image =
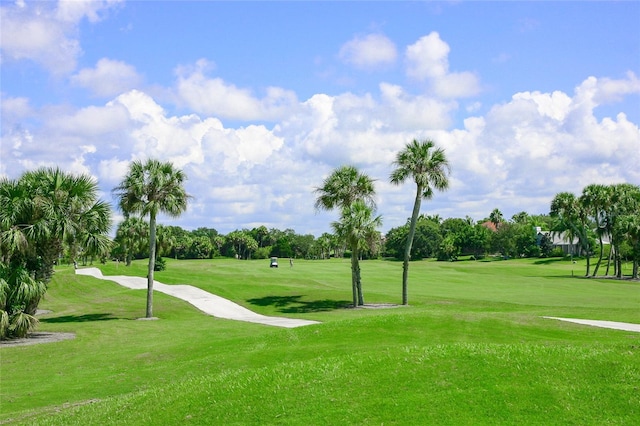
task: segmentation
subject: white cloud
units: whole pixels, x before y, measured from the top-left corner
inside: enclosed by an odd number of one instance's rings
[[[266,95],[261,99],[254,96],[251,90],[239,88],[219,78],[208,78],[203,74],[209,63],[200,59],[194,67],[182,67],[178,69],[178,80],[176,86],[177,102],[185,105],[199,113],[233,119],[248,120],[273,120],[285,116],[298,103],[294,92],[275,87],[266,87]]]
[[[363,69],[369,69],[378,67],[391,65],[395,63],[397,55],[395,44],[387,37],[381,34],[371,34],[361,37],[357,36],[343,45],[340,50],[339,55],[340,59],[347,63]]]
[[[451,129],[451,116],[458,104],[426,96],[414,96],[399,86],[382,82],[379,93],[359,95],[348,93],[335,95],[319,94],[291,107],[291,113],[270,128],[256,124],[226,128],[219,119],[205,114],[173,115],[149,94],[132,89],[104,105],[75,109],[56,107],[32,111],[25,99],[10,100],[20,110],[45,124],[41,126],[13,126],[3,129],[1,173],[16,176],[21,169],[55,164],[73,171],[90,172],[96,176],[106,194],[121,180],[131,160],[153,157],[171,161],[188,173],[187,191],[195,197],[188,212],[175,224],[186,227],[211,226],[223,232],[260,225],[320,234],[336,216],[331,213],[315,214],[313,190],[333,168],[346,163],[355,164],[377,180],[379,211],[385,217],[385,229],[402,224],[410,214],[413,192],[411,184],[398,188],[387,183],[393,157],[410,139],[431,137],[446,150],[452,166],[451,189],[424,204],[423,211],[449,217],[471,216],[480,220],[497,206],[508,216],[522,209],[534,214],[547,212],[551,198],[559,191],[579,192],[587,183],[640,182],[640,129],[623,114],[597,119],[593,112],[604,98],[599,93],[634,93],[635,76],[617,80],[585,79],[573,92],[523,92],[514,94],[509,101],[492,106],[486,114],[467,117],[461,127]]]
[[[448,57],[450,50],[449,45],[441,39],[437,32],[433,32],[428,35],[422,37],[415,43],[406,48],[405,57],[407,67],[406,72],[409,77],[419,81],[427,81],[431,84],[433,92],[440,98],[455,98],[473,96],[479,93],[480,89],[477,76],[470,72],[449,72],[449,64]]]
[[[428,35],[421,37],[417,42],[407,47],[405,55],[407,63],[407,75],[418,80],[423,80],[429,78],[439,78],[445,76],[448,72],[449,65],[448,62],[448,55],[450,51],[449,45],[441,40],[438,32],[433,32]]]
[[[95,68],[84,68],[70,78],[73,85],[89,89],[93,94],[102,97],[109,97],[114,96],[135,88],[140,84],[142,80],[133,66],[129,65],[122,61],[113,60],[106,58],[102,58],[97,63]]]
[[[83,1],[69,0],[59,1],[57,5],[52,2],[17,3],[0,7],[0,44],[3,54],[3,59],[8,58],[12,60],[31,60],[43,66],[56,75],[75,70],[77,57],[81,54],[82,50],[78,38],[79,24],[86,17],[91,23],[100,20],[100,15],[120,0],[106,1]]]
[[[2,119],[3,126],[11,126],[14,122],[19,121],[27,117],[33,113],[29,99],[25,97],[6,97],[2,96],[0,99],[0,119]]]

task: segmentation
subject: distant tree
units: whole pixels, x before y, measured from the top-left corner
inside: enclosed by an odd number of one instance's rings
[[[609,201],[611,193],[608,186],[596,184],[585,186],[579,201],[583,208],[592,216],[594,221],[595,231],[599,241],[599,254],[598,259],[594,268],[592,276],[596,276],[603,260],[604,250],[603,238],[606,232],[606,225],[605,221],[606,217],[605,212],[607,204]]]
[[[504,218],[502,212],[497,208],[495,208],[491,213],[489,217],[490,222],[494,225],[497,229],[504,220]]]
[[[443,149],[436,147],[435,143],[430,140],[418,141],[414,139],[411,143],[407,144],[397,155],[393,164],[395,168],[390,175],[391,184],[400,185],[410,178],[416,183],[416,192],[409,231],[407,238],[404,257],[402,285],[402,305],[408,305],[408,272],[412,246],[416,230],[417,221],[420,211],[422,199],[431,199],[435,190],[443,191],[447,189],[449,184],[448,177],[450,167]]]
[[[118,225],[114,241],[117,245],[114,249],[116,253],[120,254],[125,262],[126,266],[130,266],[133,258],[148,254],[144,247],[146,243],[148,246],[149,236],[149,225],[143,219],[133,216],[126,219]]]
[[[631,184],[617,184],[611,186],[611,193],[610,204],[608,208],[608,226],[611,230],[611,242],[614,247],[615,257],[615,274],[617,278],[622,278],[622,247],[625,243],[630,246],[631,255],[634,262],[634,274],[637,274],[637,264],[638,260],[636,251],[637,237],[637,226],[639,221],[640,209],[640,186]]]
[[[146,318],[153,317],[153,290],[154,268],[156,256],[156,224],[158,214],[166,214],[172,217],[178,217],[186,210],[189,197],[184,187],[186,176],[183,171],[175,168],[172,163],[150,159],[145,162],[135,161],[130,164],[129,170],[122,182],[113,190],[119,201],[119,207],[127,215],[137,214],[143,217],[149,216],[149,260],[147,280],[147,299]]]
[[[588,235],[588,213],[583,204],[574,194],[567,192],[561,192],[555,196],[551,203],[551,216],[557,218],[557,223],[553,232],[565,232],[570,238],[574,237],[578,239],[581,251],[585,254],[586,260],[586,276],[589,276],[590,266],[590,247]]]
[[[526,211],[522,211],[518,213],[517,213],[512,216],[512,220],[514,223],[523,224],[527,224],[529,221],[529,215]]]

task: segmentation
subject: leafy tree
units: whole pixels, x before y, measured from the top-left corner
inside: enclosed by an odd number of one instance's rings
[[[118,245],[114,248],[115,254],[121,254],[127,266],[130,266],[133,258],[137,257],[141,257],[148,254],[145,249],[145,244],[148,244],[149,238],[149,224],[138,217],[128,217],[118,225],[114,242]]]
[[[201,235],[202,236],[196,236],[191,239],[191,244],[188,251],[188,258],[193,259],[207,259],[211,257],[213,250],[213,246],[209,237]]]
[[[365,204],[363,200],[357,200],[347,206],[343,207],[340,222],[332,222],[332,226],[337,236],[346,242],[351,251],[352,289],[354,307],[364,305],[364,299],[361,282],[361,274],[359,261],[362,251],[372,247],[379,235],[376,228],[382,225],[381,216],[373,217],[373,209]]]
[[[226,246],[231,248],[226,250],[227,255],[238,257],[236,258],[246,260],[251,258],[252,253],[259,249],[258,244],[253,238],[248,230],[236,230],[226,235],[225,242]]]
[[[153,288],[154,266],[156,258],[156,224],[158,214],[166,214],[172,217],[177,217],[186,210],[189,197],[184,188],[186,177],[183,171],[175,168],[172,163],[151,159],[145,162],[135,161],[130,164],[129,171],[120,184],[113,190],[119,201],[119,207],[126,215],[137,214],[143,217],[149,216],[149,256],[146,317],[149,318],[153,316]]]
[[[111,213],[109,204],[98,199],[98,185],[89,175],[76,175],[64,172],[57,168],[43,168],[24,173],[18,180],[0,179],[0,338],[24,337],[37,323],[34,314],[41,299],[46,291],[46,286],[53,273],[53,267],[66,249],[74,259],[79,255],[96,254],[108,250],[110,242],[106,234],[110,229]]]
[[[405,182],[408,178],[412,178],[416,184],[416,192],[409,231],[406,244],[403,267],[402,294],[402,305],[408,305],[408,272],[412,246],[416,230],[416,226],[422,199],[431,199],[434,190],[445,191],[449,186],[448,176],[450,169],[444,150],[435,146],[434,142],[430,140],[419,141],[415,140],[408,144],[397,155],[394,164],[395,168],[391,174],[390,179],[392,184],[400,185]]]

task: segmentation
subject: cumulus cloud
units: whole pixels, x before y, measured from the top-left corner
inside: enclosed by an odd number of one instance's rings
[[[407,76],[419,81],[428,81],[431,85],[433,92],[441,98],[456,98],[472,96],[478,94],[480,90],[479,83],[477,76],[470,72],[450,72],[448,57],[450,50],[449,45],[441,39],[437,32],[433,32],[428,35],[422,37],[413,44],[408,46],[405,51],[406,69]]]
[[[31,60],[43,66],[56,75],[75,70],[77,58],[82,51],[78,38],[78,27],[81,21],[86,18],[90,22],[96,22],[100,20],[103,13],[121,0],[94,1],[90,0],[80,1],[68,0],[55,3],[51,2],[36,2],[32,3],[18,2],[0,7],[0,20],[2,24],[0,31],[0,44],[4,58],[15,60]]]
[[[244,89],[228,83],[220,78],[210,78],[205,75],[205,71],[209,68],[209,62],[200,59],[193,67],[182,67],[178,69],[178,79],[176,85],[176,92],[177,102],[185,105],[198,113],[233,119],[246,120],[272,120],[280,118],[288,113],[298,103],[294,92],[277,87],[267,87],[265,96],[261,98],[256,97],[250,89]]]
[[[55,164],[73,171],[88,171],[97,177],[107,194],[124,174],[131,160],[153,157],[171,161],[188,173],[187,191],[195,197],[187,213],[175,224],[186,227],[211,226],[225,233],[237,228],[262,225],[318,234],[326,231],[333,215],[313,213],[313,190],[332,169],[343,164],[354,164],[377,180],[379,212],[385,216],[385,227],[399,226],[410,214],[414,191],[410,184],[398,188],[387,183],[395,153],[412,139],[431,138],[444,148],[452,164],[451,189],[424,204],[424,211],[454,218],[469,215],[480,220],[497,206],[508,216],[522,209],[534,214],[548,212],[549,202],[558,191],[579,191],[588,183],[640,182],[640,129],[623,114],[597,119],[593,113],[602,102],[636,94],[637,79],[631,74],[621,79],[586,78],[572,92],[519,92],[503,103],[493,105],[486,114],[468,116],[460,126],[452,128],[451,114],[457,111],[457,103],[423,95],[413,95],[400,86],[382,82],[377,93],[316,94],[292,106],[284,118],[274,120],[271,128],[261,124],[227,127],[213,114],[199,113],[176,115],[149,94],[138,90],[127,91],[105,104],[81,108],[55,107],[31,111],[27,99],[8,99],[21,113],[8,120],[10,126],[3,128],[1,172],[16,177],[22,169]],[[36,127],[26,122],[15,126],[26,113],[43,124]]]
[[[598,105],[593,96],[585,96],[585,88],[601,87],[595,78],[589,78],[577,86],[574,96],[558,91],[551,93],[529,92],[515,93],[509,102],[493,106],[485,116],[468,118],[463,129],[434,133],[434,137],[444,145],[453,165],[455,178],[460,182],[460,187],[451,196],[472,201],[478,198],[477,194],[483,194],[484,200],[478,200],[478,211],[469,213],[481,217],[495,207],[526,210],[532,213],[548,213],[548,202],[558,191],[579,191],[589,183],[640,182],[640,129],[623,114],[598,120],[594,115],[594,110]],[[634,77],[620,80],[607,80],[607,84],[622,88],[634,85]]]
[[[343,45],[339,52],[339,58],[345,62],[361,69],[370,69],[378,67],[391,65],[395,63],[397,56],[396,46],[390,39],[381,34],[370,34],[362,37],[357,36]]]
[[[76,74],[72,76],[70,80],[73,85],[86,88],[95,95],[101,97],[110,97],[118,95],[131,89],[137,88],[142,80],[134,67],[122,61],[114,60],[106,58],[102,58],[97,63],[95,68],[85,68],[81,70]]]

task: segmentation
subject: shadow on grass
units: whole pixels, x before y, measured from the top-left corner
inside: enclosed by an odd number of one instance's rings
[[[113,320],[117,320],[119,318],[114,317],[109,313],[99,313],[95,314],[75,315],[68,315],[50,318],[46,318],[40,319],[40,322],[45,323],[57,323],[80,322],[103,321]]]
[[[555,258],[546,258],[535,261],[533,263],[537,265],[546,265],[561,262],[567,262],[567,260],[563,258],[559,257]]]
[[[332,300],[328,299],[312,301],[303,301],[301,295],[295,295],[293,296],[268,296],[260,298],[248,299],[247,302],[259,306],[273,306],[279,308],[278,311],[282,313],[306,313],[327,311],[346,308],[351,305],[351,301],[339,300]]]

